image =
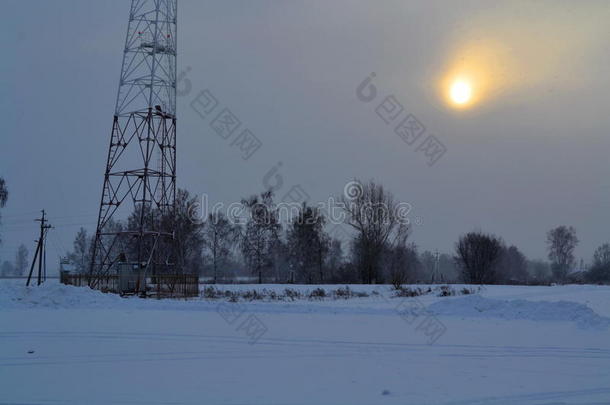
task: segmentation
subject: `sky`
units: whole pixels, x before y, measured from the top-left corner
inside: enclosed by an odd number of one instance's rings
[[[609,240],[610,180],[608,162],[610,123],[610,52],[606,42],[610,34],[610,4],[606,1],[321,1],[179,1],[178,72],[181,77],[177,104],[178,186],[227,204],[263,190],[265,186],[280,179],[279,198],[297,184],[316,202],[340,195],[348,181],[375,179],[412,207],[413,231],[410,239],[421,248],[451,253],[460,234],[477,229],[496,234],[532,258],[546,258],[546,231],[561,224],[575,226],[580,242],[575,255],[589,262],[595,248]],[[69,249],[80,225],[94,233],[129,11],[129,1],[9,1],[4,1],[1,21],[0,106],[4,116],[0,141],[0,176],[4,177],[11,195],[2,213],[0,260],[12,259],[21,242],[34,251],[39,210],[45,208],[54,227],[49,236],[48,259],[51,266]],[[190,104],[202,90],[212,94],[223,108],[228,108],[263,144],[248,160],[230,140],[221,139]],[[450,83],[461,76],[472,82],[473,102],[459,109],[446,99]],[[394,132],[397,124],[410,113],[426,130],[411,145]],[[440,143],[445,153],[433,164],[420,145],[430,138]],[[377,93],[373,101],[364,101],[357,89],[368,76]],[[389,99],[402,115],[383,114]]]

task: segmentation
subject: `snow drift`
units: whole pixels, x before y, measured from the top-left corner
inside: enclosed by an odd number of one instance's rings
[[[580,328],[607,328],[610,324],[610,319],[599,315],[586,305],[579,303],[564,301],[531,301],[518,299],[514,300],[503,300],[488,298],[477,295],[464,297],[450,298],[435,302],[428,307],[429,311],[439,316],[480,317],[510,320],[553,321],[562,321],[575,322]]]

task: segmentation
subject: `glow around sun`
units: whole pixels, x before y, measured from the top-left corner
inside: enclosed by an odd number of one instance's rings
[[[493,40],[477,41],[473,42],[467,41],[463,42],[457,41],[452,50],[448,51],[446,66],[439,70],[435,79],[435,87],[440,100],[450,109],[464,111],[479,108],[490,102],[494,102],[499,95],[510,85],[514,85],[513,77],[517,77],[518,70],[513,59],[503,43]]]
[[[457,110],[465,110],[473,108],[479,104],[486,92],[484,74],[482,73],[474,74],[470,72],[459,72],[451,74],[447,74],[444,78],[439,89],[441,93],[442,98],[450,108]]]
[[[451,85],[449,92],[449,97],[453,103],[459,106],[465,106],[471,101],[473,89],[471,84],[467,81],[458,79],[454,81]]]

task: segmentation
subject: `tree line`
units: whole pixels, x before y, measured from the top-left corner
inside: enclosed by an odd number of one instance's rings
[[[26,273],[28,250],[22,243],[17,250],[14,262],[4,260],[0,266],[0,276],[5,277],[20,276]],[[9,195],[5,179],[0,176],[0,208],[3,208],[6,204]],[[2,239],[0,237],[0,243],[2,243]],[[0,222],[1,220],[1,214],[0,216]]]
[[[328,218],[320,208],[303,203],[294,217],[282,222],[271,190],[241,200],[246,211],[245,220],[239,221],[220,212],[209,213],[204,220],[195,220],[188,214],[196,199],[183,189],[177,193],[177,216],[171,219],[184,271],[201,275],[212,283],[234,282],[241,279],[261,283],[273,282],[287,283],[390,283],[398,286],[407,283],[446,283],[461,282],[477,284],[540,284],[577,282],[610,283],[610,244],[604,244],[597,249],[588,268],[577,272],[574,251],[579,241],[573,227],[560,226],[547,232],[548,261],[530,260],[514,245],[507,245],[500,237],[477,230],[461,235],[452,254],[419,250],[411,238],[411,225],[400,216],[400,206],[393,194],[381,184],[371,180],[367,182],[356,182],[359,186],[356,193],[341,195],[344,224],[352,230],[349,240],[340,240],[330,235]],[[93,239],[83,227],[76,235],[72,250],[65,255],[73,271],[83,273],[89,272]],[[27,249],[23,245],[18,249],[14,262],[5,261],[0,268],[1,275],[23,274],[27,265]],[[141,215],[141,207],[137,207],[125,221],[113,221],[109,226],[115,230],[134,229]],[[0,179],[0,207],[6,203],[8,194],[4,180]]]

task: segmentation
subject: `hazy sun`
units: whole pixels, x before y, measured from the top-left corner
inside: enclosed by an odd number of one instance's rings
[[[472,86],[468,82],[461,80],[457,80],[452,83],[450,90],[450,97],[453,102],[458,105],[464,106],[471,100],[472,94]]]

